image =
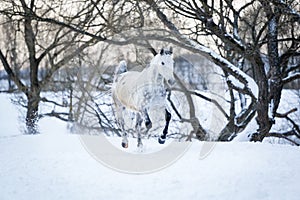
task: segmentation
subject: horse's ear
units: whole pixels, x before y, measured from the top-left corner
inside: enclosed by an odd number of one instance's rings
[[[164,49],[162,48],[160,52],[161,55],[165,54],[164,53]]]

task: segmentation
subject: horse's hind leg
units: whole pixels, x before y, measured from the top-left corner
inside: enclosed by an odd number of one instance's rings
[[[143,146],[141,138],[141,129],[142,121],[143,121],[140,114],[141,113],[137,113],[136,119],[136,123],[137,137],[137,144],[138,142],[137,146],[139,147],[142,147]]]
[[[124,120],[121,120],[121,124],[122,134],[122,147],[124,148],[128,148],[128,144],[127,133],[124,128]]]
[[[125,109],[123,106],[117,106],[117,113],[116,111],[117,115],[117,120],[118,124],[121,129],[122,133],[122,142],[121,144],[123,148],[128,148],[128,144],[127,133],[124,126],[125,126],[124,118],[123,117],[123,113]]]
[[[163,133],[159,138],[158,141],[160,144],[164,144],[166,139],[166,136],[168,132],[169,123],[171,119],[171,114],[166,108],[165,110],[165,117],[166,123],[164,128]]]
[[[122,135],[122,147],[124,148],[128,148],[128,144],[127,133],[124,131]]]

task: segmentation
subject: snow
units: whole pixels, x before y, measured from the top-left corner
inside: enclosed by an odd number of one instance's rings
[[[0,137],[11,136],[20,134],[19,131],[19,127],[17,119],[18,119],[18,114],[17,110],[14,106],[10,100],[6,95],[0,94],[1,96],[0,103],[1,101],[0,108],[0,134],[1,132]]]
[[[8,95],[0,94],[0,117],[1,121],[0,128],[0,200],[45,199],[70,199],[74,200],[79,199],[165,199],[244,199],[273,200],[285,199],[294,200],[298,199],[298,186],[300,182],[300,173],[298,173],[300,162],[300,148],[295,146],[244,142],[224,143],[213,143],[193,142],[182,156],[172,164],[156,172],[137,175],[118,172],[103,165],[87,152],[81,142],[80,135],[68,133],[67,124],[54,118],[43,118],[39,123],[41,134],[37,135],[22,135],[18,129],[18,112],[11,103]],[[150,139],[144,142],[149,148],[144,151],[153,150],[156,140]],[[131,144],[136,142],[130,140]],[[208,155],[202,157],[203,153]],[[116,157],[116,159],[126,159]]]

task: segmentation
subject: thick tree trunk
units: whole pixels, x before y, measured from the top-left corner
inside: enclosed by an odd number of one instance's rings
[[[256,74],[257,76],[258,74],[257,81],[259,89],[259,95],[257,107],[257,122],[259,126],[258,132],[251,138],[255,141],[262,141],[269,132],[272,126],[275,122],[274,118],[280,101],[282,88],[283,86],[282,81],[279,61],[278,44],[278,23],[279,17],[277,9],[273,10],[271,5],[267,1],[263,3],[264,7],[268,20],[268,33],[267,37],[268,41],[268,51],[269,67],[268,76],[265,75],[264,64],[259,69]]]
[[[269,116],[272,120],[274,124],[275,122],[275,115],[280,102],[281,94],[281,93],[283,86],[281,74],[281,70],[280,66],[278,44],[278,25],[279,17],[275,15],[277,14],[275,13],[279,12],[276,8],[274,13],[268,15],[271,15],[269,16],[268,17],[269,21],[268,28],[268,50],[270,67],[269,74],[269,84],[270,90],[269,94],[270,112]]]
[[[30,82],[31,82],[29,90],[26,94],[28,102],[27,103],[26,125],[28,134],[34,134],[38,133],[37,127],[38,115],[38,110],[40,98],[40,89],[38,77],[38,71],[39,63],[40,61],[36,59],[36,39],[32,25],[32,22],[31,13],[33,9],[33,3],[34,1],[31,2],[30,7],[28,7],[25,1],[21,0],[21,3],[26,15],[25,16],[24,24],[25,42],[28,49],[29,56],[30,76]]]
[[[26,121],[27,134],[37,134],[38,132],[37,126],[38,118],[39,98],[40,100],[39,93],[34,93],[36,94],[31,94],[27,95],[27,100],[28,100],[27,104],[27,108]]]
[[[278,26],[277,28],[279,18],[277,9],[273,10],[271,6],[268,2],[263,2],[264,7],[268,20],[268,36],[267,34],[268,44],[267,42],[268,48],[269,69],[267,77],[265,74],[265,70],[263,65],[260,67],[262,71],[256,74],[260,76],[263,75],[262,77],[257,77],[258,79],[257,81],[259,89],[259,95],[257,109],[257,122],[259,126],[258,132],[252,139],[255,141],[262,141],[269,132],[272,126],[275,122],[274,118],[280,101],[282,88],[283,87],[279,61],[278,40]]]
[[[254,79],[258,86],[259,92],[256,107],[257,116],[256,119],[259,129],[258,127],[257,133],[253,134],[251,140],[256,141],[262,141],[263,139],[268,133],[271,128],[271,123],[269,117],[269,98],[268,100],[269,92],[269,87],[267,77],[265,70],[264,64],[261,59],[259,54],[255,54],[252,61],[255,65],[253,69],[254,69]]]
[[[230,141],[231,136],[232,136],[237,133],[237,129],[236,125],[235,125],[233,120],[230,120],[227,124],[222,130],[218,139],[218,141],[228,141],[226,142]]]
[[[268,85],[266,82],[268,81],[260,81],[264,83],[257,84],[259,85],[259,95],[257,105],[257,115],[256,120],[259,127],[256,134],[253,135],[252,138],[253,141],[262,141],[267,134],[268,134],[270,129],[271,129],[271,125],[272,125],[268,115],[269,111],[268,91]]]

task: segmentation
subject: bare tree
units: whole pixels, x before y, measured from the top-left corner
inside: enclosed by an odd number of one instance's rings
[[[49,83],[53,83],[53,78],[56,72],[64,66],[72,61],[88,48],[100,41],[110,41],[110,43],[123,43],[117,40],[110,40],[114,35],[125,30],[142,27],[144,24],[144,15],[141,14],[142,9],[137,1],[108,1],[94,0],[88,1],[66,0],[57,2],[41,0],[37,1],[33,0],[28,1],[22,0],[15,1],[11,0],[5,0],[0,3],[1,7],[0,12],[1,26],[6,28],[7,32],[14,32],[18,40],[17,48],[22,49],[26,46],[26,50],[15,57],[9,56],[14,53],[10,47],[10,40],[5,45],[3,41],[0,50],[0,59],[9,77],[26,97],[27,101],[27,105],[23,105],[27,108],[26,122],[28,133],[37,133],[36,124],[39,117],[46,116],[38,113],[38,108],[41,101],[53,103],[59,105],[58,103],[41,96],[42,90],[49,86]],[[13,65],[17,60],[19,64],[17,68],[29,68],[29,81],[22,80],[18,73]],[[61,114],[65,117],[66,113],[58,113],[50,112],[45,115],[60,117],[60,119],[66,119],[59,115]],[[7,33],[7,37],[2,39],[6,40],[11,36]]]
[[[290,61],[299,55],[300,41],[299,31],[296,30],[300,23],[299,4],[297,1],[288,1],[284,2],[275,0],[265,1],[255,0],[236,5],[234,1],[176,1],[170,1],[166,0],[159,4],[151,0],[145,0],[156,13],[161,22],[171,31],[171,35],[176,38],[174,43],[180,46],[202,55],[211,60],[222,68],[226,77],[229,88],[249,97],[252,101],[247,108],[242,109],[242,113],[236,114],[233,106],[231,109],[230,116],[230,120],[221,135],[220,139],[224,140],[228,140],[230,136],[235,135],[244,128],[254,115],[257,114],[256,120],[259,126],[257,133],[252,135],[252,139],[256,141],[260,141],[267,135],[272,126],[280,100],[282,88],[285,83],[299,78],[299,73],[296,73],[300,66],[298,62],[292,66]],[[164,9],[165,5],[186,20],[192,20],[187,26],[174,23]],[[216,42],[215,44],[220,50],[218,55],[210,49],[201,44],[201,36],[210,37]],[[247,63],[247,69],[251,68],[251,73],[245,69],[239,70],[244,63]],[[259,91],[255,91],[254,85],[257,85]],[[247,74],[240,72],[244,70]]]
[[[6,26],[13,34],[17,36],[18,48],[24,50],[14,57],[9,57],[9,55],[14,53],[13,49],[9,49],[2,45],[0,49],[0,59],[10,79],[13,80],[19,91],[26,95],[27,103],[25,106],[27,110],[26,119],[27,133],[32,134],[37,133],[36,124],[39,118],[38,111],[40,101],[48,101],[47,98],[41,98],[41,92],[49,83],[55,72],[66,64],[86,48],[95,43],[94,39],[85,39],[79,33],[75,33],[65,27],[56,25],[50,25],[37,19],[35,16],[42,16],[44,17],[56,15],[61,15],[67,9],[62,3],[34,1],[27,2],[26,0],[15,1],[8,0],[1,3],[1,7],[0,14],[3,26],[10,23],[10,26]],[[76,15],[64,18],[67,24],[75,24],[83,29],[90,20],[92,16],[86,15],[82,16],[82,12],[93,11],[94,7],[90,8],[89,5],[80,3],[78,6],[79,10],[77,10]],[[13,65],[18,60],[23,65],[18,67],[29,68],[29,82],[23,81]],[[76,49],[69,48],[76,44],[78,44]],[[12,42],[6,40],[10,38],[4,38],[7,43]],[[41,73],[42,69],[45,73]]]

